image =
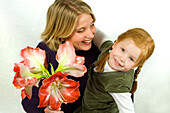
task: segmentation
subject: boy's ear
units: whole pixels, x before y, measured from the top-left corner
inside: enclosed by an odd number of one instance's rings
[[[115,39],[114,44],[117,43],[117,39],[116,41]]]
[[[114,46],[117,42],[117,40],[115,40],[112,46],[113,49]]]

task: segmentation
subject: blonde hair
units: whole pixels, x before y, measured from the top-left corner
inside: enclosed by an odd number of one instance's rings
[[[135,66],[136,67],[137,67],[136,71],[135,69],[134,80],[133,86],[131,92],[132,93],[134,93],[136,91],[137,87],[137,83],[136,78],[137,80],[137,75],[139,74],[144,63],[152,54],[154,50],[155,46],[154,42],[152,38],[148,32],[143,29],[139,28],[132,28],[134,29],[129,29],[129,30],[125,32],[120,35],[119,36],[117,40],[117,43],[119,43],[119,42],[129,38],[130,39],[132,39],[134,41],[135,45],[141,49],[141,53],[138,59],[137,58],[137,62]],[[102,72],[103,72],[105,64],[109,57],[109,52],[107,52],[95,65],[97,66],[96,70]]]
[[[49,48],[55,51],[57,51],[59,44],[61,44],[61,38],[68,38],[72,34],[75,29],[76,24],[79,16],[80,15],[83,13],[86,13],[91,15],[94,21],[96,20],[94,15],[89,5],[84,2],[81,0],[55,0],[55,1],[49,8],[47,14],[47,20],[45,29],[41,35],[42,40],[46,43]]]

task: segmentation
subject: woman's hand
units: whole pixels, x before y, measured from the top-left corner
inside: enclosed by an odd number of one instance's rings
[[[59,111],[62,109],[57,110],[53,110],[48,107],[46,107],[44,111],[46,113],[64,113],[63,111]]]

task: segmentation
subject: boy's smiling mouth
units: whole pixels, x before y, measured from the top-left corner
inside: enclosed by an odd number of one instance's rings
[[[122,63],[121,65],[114,57],[115,64],[116,66],[123,67]]]

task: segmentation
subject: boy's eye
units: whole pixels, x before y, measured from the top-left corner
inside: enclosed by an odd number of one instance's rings
[[[129,57],[130,60],[134,62],[134,59],[131,57]]]
[[[121,48],[121,51],[124,52],[126,50],[123,48]]]

